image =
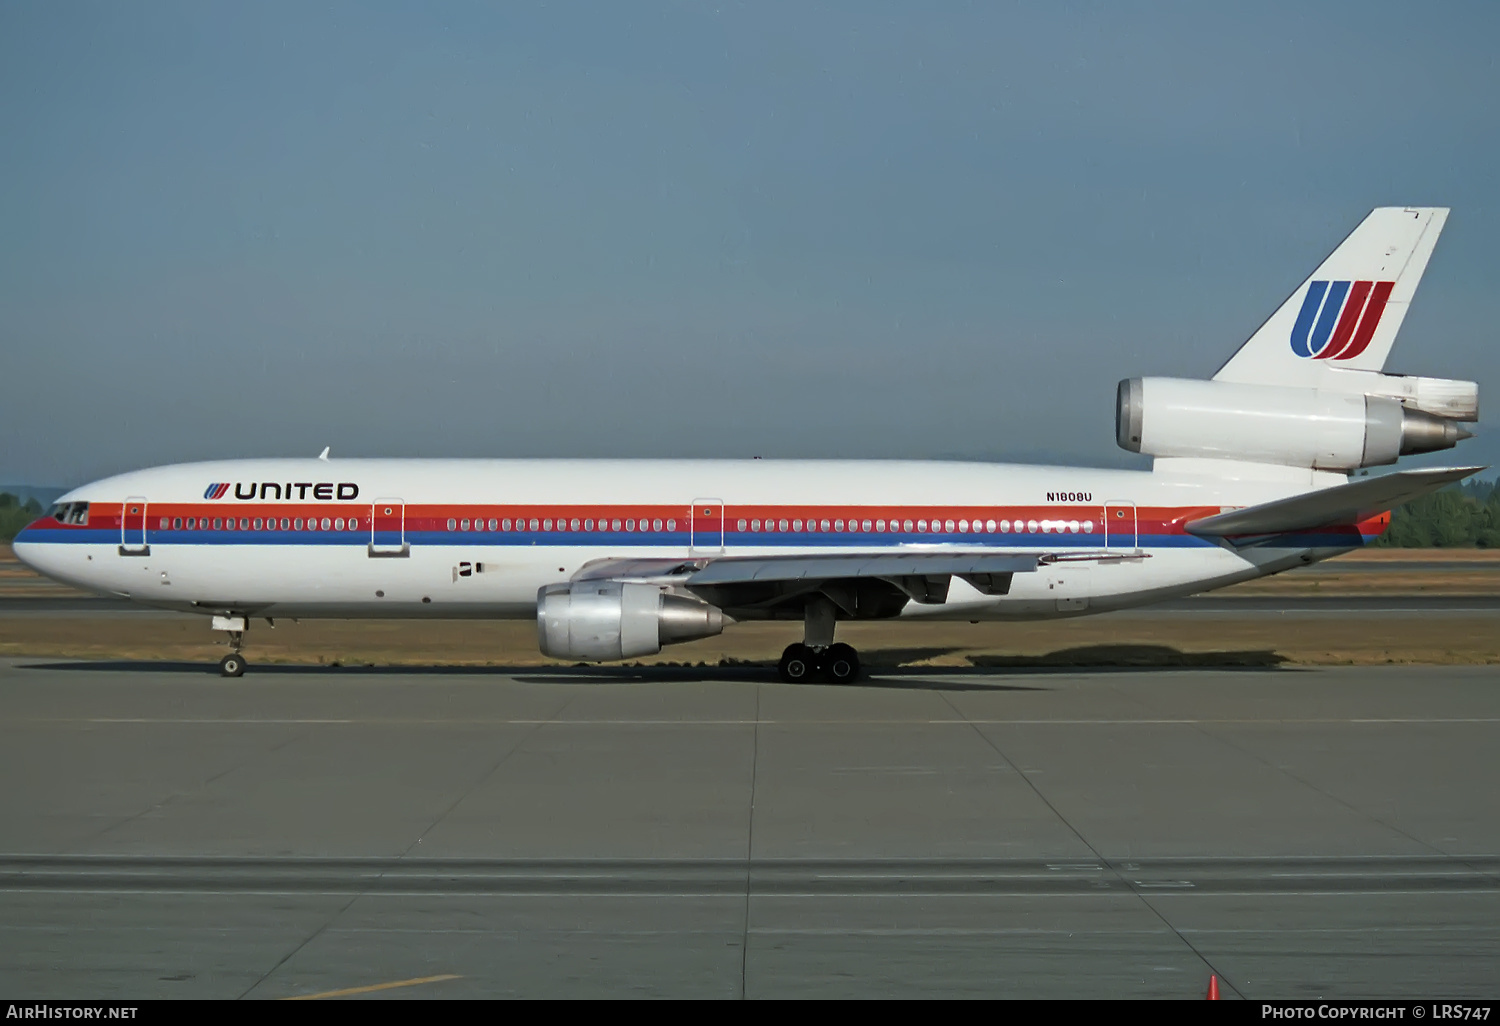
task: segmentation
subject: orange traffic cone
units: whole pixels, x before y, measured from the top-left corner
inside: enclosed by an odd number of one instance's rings
[[[1218,983],[1216,974],[1211,974],[1210,981],[1206,997],[1207,1000],[1220,1000]]]

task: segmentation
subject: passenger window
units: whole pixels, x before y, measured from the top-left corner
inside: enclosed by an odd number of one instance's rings
[[[460,529],[463,531],[470,531],[470,521],[467,517],[461,520]]]
[[[635,521],[632,519],[627,519],[625,522],[625,531],[635,531]]]
[[[748,529],[748,522],[744,519],[739,519],[737,523],[737,530],[740,532],[746,532]]]
[[[677,525],[675,519],[668,519],[666,523],[666,530],[669,532],[675,532],[677,529]]]
[[[169,527],[169,518],[161,517],[159,523],[159,530],[167,530]]]
[[[659,533],[663,528],[663,521],[659,519],[654,519],[652,523],[652,530]]]
[[[215,518],[213,522],[213,530],[220,530],[222,527],[222,518]]]
[[[872,530],[872,522],[869,520],[864,520],[862,523],[862,530],[867,533]]]
[[[532,532],[538,531],[540,527],[540,520],[534,518],[529,521],[529,527]]]
[[[263,522],[261,518],[254,518],[252,524],[253,530],[261,530]]]
[[[803,521],[799,519],[795,519],[792,523],[792,530],[800,533],[803,529]]]
[[[621,520],[615,518],[612,522],[612,530],[617,531],[621,530],[622,524]]]
[[[182,518],[174,518],[173,520],[172,527],[174,530],[178,530],[182,529]]]
[[[457,528],[457,523],[456,519],[451,518],[447,520],[447,531],[453,531]]]
[[[761,521],[758,519],[752,519],[750,525],[751,532],[759,532],[761,529]],[[743,525],[743,521],[740,522]],[[743,526],[740,528],[743,530]]]
[[[491,532],[497,530],[498,522],[496,518],[492,518],[488,520],[488,528]]]
[[[304,526],[304,522],[303,518],[296,518],[293,522],[294,530],[303,530]]]

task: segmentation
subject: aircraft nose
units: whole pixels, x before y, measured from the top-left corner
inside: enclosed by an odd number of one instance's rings
[[[12,550],[19,561],[36,572],[46,573],[43,555],[44,546],[40,544],[42,533],[35,529],[39,521],[46,518],[40,518],[19,531],[12,541]]]

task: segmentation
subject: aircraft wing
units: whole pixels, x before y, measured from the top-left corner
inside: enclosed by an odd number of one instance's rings
[[[1229,511],[1188,522],[1183,529],[1192,534],[1207,537],[1280,534],[1336,525],[1352,525],[1488,468],[1482,467],[1405,470],[1377,477],[1363,478],[1350,483],[1271,502]]]
[[[908,602],[944,603],[953,576],[958,576],[985,595],[1007,595],[1013,574],[1036,571],[1041,565],[1062,560],[1123,558],[1119,553],[1101,552],[990,551],[903,552],[704,557],[685,559],[609,559],[590,564],[574,575],[574,580],[633,579],[675,584],[720,608],[773,614],[780,605],[799,616],[806,596],[821,593],[851,617],[895,616]]]

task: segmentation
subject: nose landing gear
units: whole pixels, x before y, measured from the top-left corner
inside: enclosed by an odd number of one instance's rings
[[[218,662],[221,676],[237,678],[243,675],[247,664],[241,652],[243,634],[247,626],[247,618],[239,616],[221,616],[215,615],[212,619],[212,629],[223,631],[228,634],[231,653]]]
[[[786,683],[804,683],[821,677],[834,684],[849,684],[858,678],[861,668],[856,649],[846,644],[833,642],[835,615],[833,603],[825,597],[817,596],[807,603],[804,614],[805,642],[786,647],[778,664],[778,675]]]

